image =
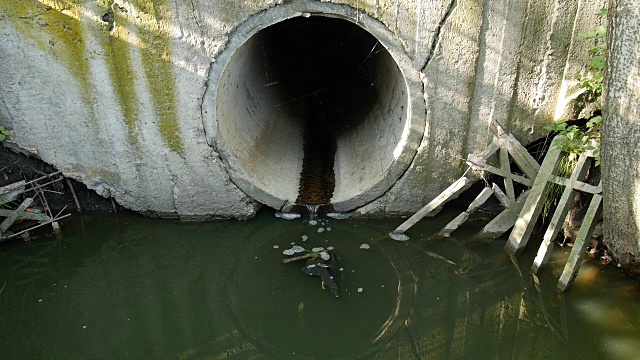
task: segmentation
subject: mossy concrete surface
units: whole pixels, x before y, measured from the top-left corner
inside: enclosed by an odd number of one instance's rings
[[[0,124],[11,130],[10,142],[36,155],[106,197],[111,197],[127,208],[154,215],[189,219],[224,218],[245,218],[253,216],[261,204],[235,185],[215,144],[216,133],[205,120],[207,109],[215,105],[203,103],[212,65],[228,49],[229,39],[249,21],[263,28],[273,23],[272,13],[283,7],[297,16],[323,16],[305,11],[321,3],[313,0],[276,1],[196,0],[0,0]],[[342,18],[364,28],[373,23],[389,32],[422,84],[421,94],[426,108],[414,155],[397,181],[376,198],[356,211],[363,215],[408,215],[421,207],[463,173],[466,154],[481,151],[489,141],[488,121],[498,121],[524,144],[542,135],[542,128],[563,112],[564,98],[577,85],[575,72],[584,61],[583,49],[574,42],[575,35],[593,27],[594,15],[605,1],[433,0],[337,0],[320,2],[333,10],[332,16]]]

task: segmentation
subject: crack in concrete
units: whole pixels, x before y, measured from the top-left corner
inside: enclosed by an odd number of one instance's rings
[[[457,7],[457,0],[452,0],[450,3],[448,8],[445,14],[439,23],[436,29],[436,33],[430,49],[429,55],[428,56],[420,70],[420,72],[423,72],[429,64],[432,59],[439,44],[440,44],[442,29],[454,11]]]
[[[193,0],[190,1],[190,2],[192,10],[191,14],[192,13],[194,21],[200,32],[200,37],[203,38],[204,31],[203,30],[202,26],[199,21],[197,16],[198,12],[196,10],[195,5]]]

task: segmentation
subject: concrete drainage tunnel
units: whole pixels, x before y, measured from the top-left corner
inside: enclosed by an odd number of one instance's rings
[[[230,54],[223,63],[214,82],[214,114],[215,138],[212,142],[225,162],[231,179],[239,188],[257,201],[277,209],[290,209],[294,205],[328,205],[337,211],[348,211],[372,201],[390,188],[405,171],[414,155],[422,133],[412,134],[418,126],[412,126],[412,102],[407,81],[397,62],[380,40],[361,27],[348,20],[325,16],[298,16],[272,24],[239,41],[235,48],[226,49]]]

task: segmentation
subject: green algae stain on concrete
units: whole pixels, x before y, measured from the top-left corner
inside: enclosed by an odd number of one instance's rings
[[[114,15],[114,29],[110,32],[106,32],[101,35],[101,40],[102,46],[105,51],[105,58],[111,78],[113,82],[115,93],[122,108],[123,116],[128,128],[129,137],[138,150],[140,145],[136,132],[136,128],[139,112],[138,98],[135,89],[135,75],[130,56],[131,46],[127,40],[131,36],[126,28],[121,25],[126,23],[126,16],[117,12]]]
[[[37,42],[39,47],[45,52],[51,53],[58,61],[66,67],[79,83],[85,102],[90,106],[93,101],[91,95],[93,91],[89,62],[87,58],[86,49],[82,28],[79,9],[74,1],[65,1],[3,0],[0,8],[13,22],[18,30],[25,36]]]
[[[172,58],[170,38],[170,34],[167,28],[168,24],[166,20],[171,16],[169,6],[162,0],[138,0],[134,2],[139,12],[137,17],[138,33],[141,43],[141,56],[149,90],[154,100],[154,104],[159,126],[160,133],[171,149],[184,156],[185,151],[180,135],[176,97],[176,88]]]

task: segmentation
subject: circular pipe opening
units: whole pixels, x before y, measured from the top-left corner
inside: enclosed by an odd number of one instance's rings
[[[417,141],[416,127],[422,133],[424,126],[412,126],[412,102],[405,75],[384,43],[360,26],[340,18],[320,16],[290,18],[266,27],[247,37],[232,53],[225,61],[213,83],[215,92],[213,114],[214,142],[226,164],[232,180],[246,193],[261,202],[278,209],[287,204],[317,205],[330,203],[337,211],[346,211],[365,204],[388,190],[407,167],[414,154]]]

